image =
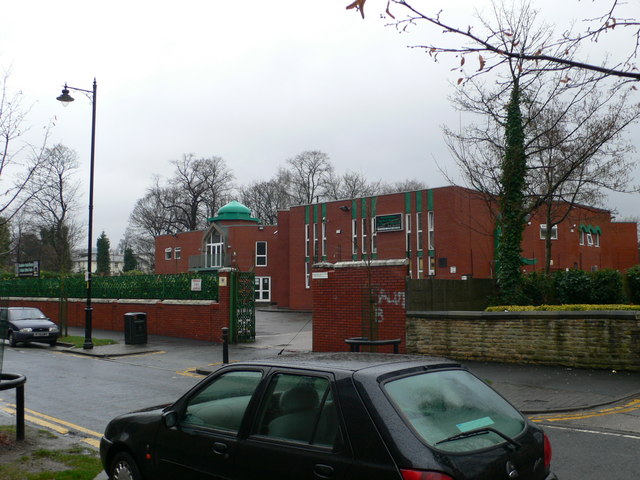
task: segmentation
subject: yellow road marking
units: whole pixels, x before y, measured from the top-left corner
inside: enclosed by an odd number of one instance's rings
[[[72,430],[92,437],[83,439],[82,441],[97,448],[99,447],[99,442],[102,434],[69,422],[29,409],[25,409],[25,420],[29,422],[54,431],[62,435],[68,435]],[[4,411],[12,415],[16,415],[16,405],[8,403],[6,407],[0,408],[0,410]]]
[[[625,404],[615,407],[591,411],[575,413],[564,413],[558,414],[540,415],[529,417],[533,422],[554,422],[585,419],[605,416],[614,414],[625,413],[640,410],[640,399],[635,399]]]

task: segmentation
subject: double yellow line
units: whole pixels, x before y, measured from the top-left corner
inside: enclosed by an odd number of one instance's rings
[[[578,412],[570,412],[557,414],[539,415],[528,417],[534,422],[552,422],[578,420],[590,418],[599,417],[616,414],[632,412],[640,409],[640,399],[634,399],[626,403],[613,407],[590,411]]]
[[[99,448],[100,439],[102,434],[60,419],[29,409],[25,409],[25,421],[56,432],[62,435],[67,435],[71,433],[75,433],[82,437],[81,441],[95,448]],[[9,403],[0,403],[0,410],[15,416],[16,414],[16,405]]]

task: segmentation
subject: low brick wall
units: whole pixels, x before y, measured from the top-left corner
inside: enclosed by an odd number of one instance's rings
[[[147,334],[185,338],[222,343],[221,328],[228,327],[229,316],[228,311],[217,302],[209,301],[147,300],[143,301],[133,300],[111,300],[93,299],[92,325],[94,329],[124,331],[124,314],[130,312],[147,312]],[[59,324],[59,316],[60,304],[58,299],[43,299],[10,297],[7,301],[8,306],[23,306],[39,308],[55,322]],[[85,299],[70,299],[67,305],[68,326],[85,327]]]
[[[576,367],[640,371],[640,311],[594,311],[585,312],[407,312],[407,352],[448,357],[452,359],[567,366]]]

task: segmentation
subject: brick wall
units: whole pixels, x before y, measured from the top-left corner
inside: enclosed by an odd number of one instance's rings
[[[323,263],[315,265],[312,274],[313,308],[313,351],[348,351],[349,347],[343,340],[352,337],[367,337],[373,339],[402,339],[400,351],[405,352],[405,283],[408,273],[408,260],[383,260],[368,262],[355,262]],[[380,346],[377,351],[392,352],[393,346]],[[369,284],[373,294],[368,296]],[[367,315],[371,311],[371,317]]]
[[[640,371],[640,312],[611,312],[407,312],[407,352],[448,357],[452,359],[568,366],[583,368],[596,368]]]
[[[114,300],[92,299],[92,327],[96,329],[116,331],[124,331],[124,314],[130,312],[147,312],[147,328],[148,334],[192,339],[222,343],[221,329],[229,326],[229,268],[219,272],[219,301],[169,300]],[[13,298],[8,299],[7,306],[23,306],[40,308],[50,319],[59,324],[59,313],[60,305],[58,299]],[[85,327],[86,299],[70,299],[67,308],[68,326]]]

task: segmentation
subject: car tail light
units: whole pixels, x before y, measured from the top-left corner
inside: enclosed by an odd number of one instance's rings
[[[402,469],[401,468],[401,472],[403,480],[455,480],[448,475],[442,473],[436,472],[414,470]]]
[[[549,439],[545,433],[544,435],[544,464],[546,471],[549,471],[552,458],[552,448]]]

